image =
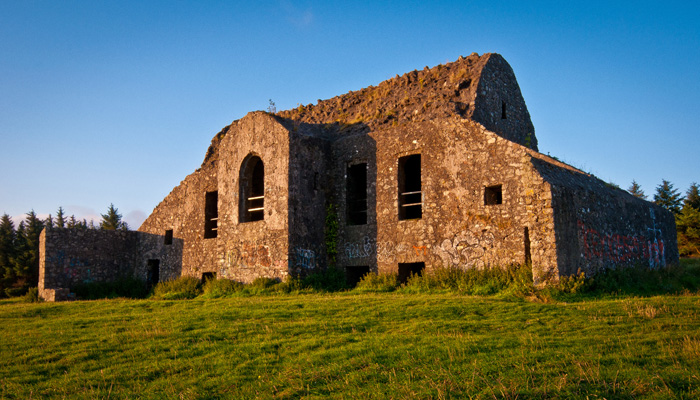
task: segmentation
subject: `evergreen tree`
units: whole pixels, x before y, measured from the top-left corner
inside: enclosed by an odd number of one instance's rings
[[[118,213],[118,209],[113,206],[111,203],[108,209],[107,214],[101,214],[102,220],[100,223],[100,229],[105,230],[128,230],[128,226],[126,222],[122,221],[122,215]]]
[[[686,204],[683,208],[682,212],[676,216],[676,221],[677,235],[679,255],[683,257],[696,256],[700,256],[700,210]]]
[[[11,260],[15,257],[16,233],[14,225],[9,215],[5,214],[0,218],[0,297],[4,295],[4,291],[12,282],[14,274],[13,273],[13,265]]]
[[[53,218],[51,214],[49,214],[45,221],[44,219],[44,224],[45,226],[50,228],[54,226],[54,222]]]
[[[74,215],[71,215],[66,224],[67,227],[70,228],[78,228],[79,226],[79,221],[77,221]]]
[[[639,184],[634,180],[633,180],[631,185],[628,189],[628,192],[632,194],[634,196],[641,199],[646,200],[647,200],[647,197]]]
[[[17,237],[16,255],[13,261],[15,279],[14,286],[21,286],[26,287],[37,286],[38,282],[39,258],[39,238],[44,226],[44,222],[38,218],[33,210],[28,213],[25,221],[21,222],[17,231]]]
[[[660,185],[656,189],[656,193],[654,196],[654,203],[655,203],[665,208],[675,214],[679,213],[681,209],[682,199],[680,195],[670,182],[664,179]]]
[[[693,182],[690,187],[686,193],[686,197],[684,201],[684,207],[691,207],[697,210],[700,210],[700,189],[697,183]]]
[[[56,218],[54,226],[60,228],[64,228],[66,224],[66,221],[63,208],[60,206],[57,212]]]

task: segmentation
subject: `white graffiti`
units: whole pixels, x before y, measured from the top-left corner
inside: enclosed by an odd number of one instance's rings
[[[295,266],[308,269],[312,269],[316,267],[316,253],[312,250],[300,248],[295,248]]]
[[[462,267],[481,268],[485,267],[484,256],[487,250],[493,246],[494,238],[493,234],[487,232],[482,234],[478,237],[467,231],[463,231],[455,235],[452,240],[448,239],[443,240],[439,247],[434,248],[434,253],[438,255],[442,260],[444,265],[449,266]]]
[[[647,228],[647,231],[651,232],[650,236],[654,236],[648,242],[649,266],[651,268],[658,266],[665,267],[665,246],[662,238],[663,236],[662,231],[656,227],[656,221],[655,214],[652,208],[649,209],[652,222],[652,228]]]
[[[344,248],[345,256],[348,260],[374,257],[376,255],[377,262],[391,262],[395,261],[397,256],[406,253],[414,253],[419,256],[423,256],[427,255],[427,246],[411,246],[404,243],[395,244],[390,241],[378,242],[366,235],[360,242],[352,243],[345,243]]]
[[[355,243],[346,243],[344,247],[345,253],[347,259],[366,258],[370,257],[376,253],[376,245],[374,241],[367,236],[365,236],[361,242]]]

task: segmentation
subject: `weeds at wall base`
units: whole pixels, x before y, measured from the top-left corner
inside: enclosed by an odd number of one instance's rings
[[[371,273],[364,276],[353,290],[347,285],[344,272],[340,268],[331,267],[304,277],[289,277],[283,281],[269,278],[258,278],[249,284],[223,279],[211,279],[204,282],[192,277],[183,277],[157,284],[150,293],[150,298],[168,300],[262,295],[343,292],[354,293],[453,293],[461,295],[490,296],[518,301],[525,300],[538,302],[575,301],[599,297],[647,296],[667,294],[697,293],[700,288],[700,260],[682,260],[681,264],[661,269],[650,269],[643,265],[607,270],[591,277],[582,272],[568,277],[561,277],[557,283],[536,287],[533,283],[532,267],[526,264],[478,269],[437,268],[420,275],[412,275],[405,284],[400,283],[397,274],[381,274]],[[124,297],[131,298],[147,298],[149,294],[144,282],[133,279],[126,279],[113,283],[92,283],[79,286],[73,289],[79,299],[90,299]],[[24,297],[31,302],[32,290]]]

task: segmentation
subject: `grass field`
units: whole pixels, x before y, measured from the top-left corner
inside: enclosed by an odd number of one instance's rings
[[[169,398],[192,399],[227,398],[463,398],[700,398],[700,298],[696,295],[625,298],[547,304],[450,294],[352,293],[284,295],[184,301],[116,300],[32,304],[4,302],[0,307],[0,398]]]
[[[325,293],[308,289],[285,294],[293,285],[270,286],[272,281],[246,287],[215,281],[193,300],[103,300],[60,303],[25,303],[17,299],[0,301],[0,399],[63,399],[174,398],[178,399],[305,398],[458,398],[509,399],[550,398],[631,399],[700,398],[700,262],[693,260],[668,271],[623,270],[593,279],[572,281],[554,291],[522,292],[522,268],[501,274],[457,274],[447,271],[417,280],[405,287],[392,286],[390,277],[377,276],[356,290]],[[163,284],[152,297],[193,292],[192,280]],[[468,296],[463,293],[496,293],[489,296]]]

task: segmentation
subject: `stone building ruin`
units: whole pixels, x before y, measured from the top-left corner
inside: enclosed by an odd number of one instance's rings
[[[327,209],[334,207],[338,215],[337,262],[352,283],[368,271],[398,273],[400,278],[437,267],[479,268],[520,263],[531,263],[536,282],[573,274],[580,270],[593,273],[604,268],[641,262],[655,268],[678,261],[674,217],[665,210],[539,152],[533,125],[511,67],[499,54],[472,55],[447,64],[408,73],[364,89],[278,113],[252,112],[216,133],[200,168],[188,176],[156,207],[137,232],[77,232],[54,228],[41,234],[40,292],[43,298],[60,300],[69,294],[71,286],[84,281],[113,279],[117,272],[152,282],[186,275],[200,278],[214,276],[248,283],[258,277],[280,278],[326,268],[329,264],[325,235]]]

